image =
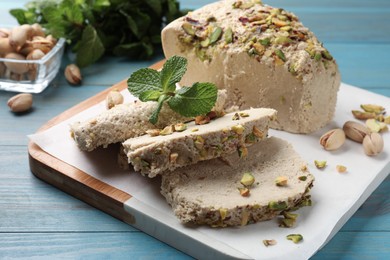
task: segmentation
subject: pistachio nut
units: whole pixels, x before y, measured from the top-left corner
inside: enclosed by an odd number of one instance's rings
[[[249,189],[245,187],[246,188],[239,187],[241,188],[238,188],[240,195],[244,197],[248,197],[250,195],[250,191]]]
[[[174,126],[172,125],[168,125],[170,126],[166,126],[163,130],[160,131],[160,135],[169,135],[173,133],[174,131]]]
[[[355,118],[360,120],[364,120],[374,118],[376,117],[376,114],[372,112],[364,112],[357,110],[352,110],[352,113]]]
[[[40,24],[34,23],[36,24],[32,24],[31,26],[32,30],[32,35],[34,36],[38,36],[45,37],[45,34]]]
[[[245,186],[251,186],[255,181],[255,180],[254,176],[250,173],[246,172],[247,173],[244,173],[240,181],[241,184]]]
[[[123,103],[124,99],[122,94],[117,90],[111,90],[106,97],[106,108],[109,109],[113,108],[115,106]]]
[[[383,122],[381,122],[375,119],[369,119],[366,121],[366,125],[371,132],[378,132],[387,131],[388,129],[387,124]]]
[[[32,34],[32,29],[30,25],[25,24],[25,25],[14,27],[11,31],[9,38],[10,45],[17,51],[19,51],[26,42],[27,40],[31,38]]]
[[[340,173],[344,173],[348,170],[347,169],[345,166],[341,165],[336,165],[336,170]]]
[[[278,186],[287,186],[288,180],[285,176],[278,176],[275,180],[275,184]]]
[[[178,123],[174,125],[175,131],[178,132],[182,132],[186,130],[187,129],[187,125],[184,123]]]
[[[33,100],[33,96],[30,94],[22,93],[24,94],[19,94],[12,97],[8,100],[7,104],[10,108],[12,112],[16,112],[16,113],[20,112],[24,112],[28,110],[32,107]]]
[[[0,38],[8,38],[10,32],[9,29],[5,28],[0,28]]]
[[[3,63],[5,64],[5,66],[12,72],[18,74],[22,74],[26,73],[29,69],[26,63],[19,63],[8,61]],[[9,53],[4,57],[7,59],[22,60],[20,61],[25,60],[25,57],[17,53]]]
[[[226,208],[220,208],[219,211],[221,219],[222,220],[224,220],[226,217],[228,213],[228,209]]]
[[[372,132],[378,133],[379,131],[380,133],[381,127],[379,123],[376,119],[367,119],[365,125],[366,123],[367,128]]]
[[[335,150],[341,147],[344,143],[346,138],[345,139],[345,134],[343,130],[341,129],[333,129],[324,134],[320,139],[320,143],[325,149],[326,150]]]
[[[237,125],[235,125],[231,127],[231,130],[237,134],[241,135],[244,131],[245,130],[244,126],[243,126],[239,124]]]
[[[278,244],[277,243],[277,241],[273,239],[269,240],[268,238],[267,240],[263,240],[263,244],[267,247],[270,246]]]
[[[44,53],[40,50],[39,49],[35,49],[27,55],[26,60],[39,60],[45,56],[45,53]],[[30,70],[34,70],[38,67],[37,66],[36,64],[27,64]]]
[[[363,104],[360,106],[365,112],[369,112],[379,114],[383,113],[385,110],[385,108],[379,105],[369,104]]]
[[[69,64],[65,69],[65,77],[68,82],[73,85],[77,85],[81,83],[82,79],[81,73],[80,70],[77,65],[73,64]]]
[[[364,138],[363,143],[363,147],[366,155],[370,156],[374,156],[382,152],[384,147],[384,142],[382,137],[380,134],[373,132],[374,133],[367,134]]]
[[[158,129],[150,129],[146,130],[146,133],[152,137],[159,136],[160,134],[160,130]]]
[[[269,209],[274,210],[283,210],[287,209],[288,206],[286,202],[284,201],[270,201],[268,205]]]
[[[315,160],[314,161],[315,166],[319,169],[322,169],[326,167],[327,163],[327,161],[323,161]]]
[[[300,234],[290,234],[285,237],[289,240],[293,241],[294,243],[298,243],[303,240],[303,236]]]
[[[353,121],[348,121],[344,124],[343,129],[344,130],[346,137],[356,142],[361,143],[362,143],[365,136],[370,132],[368,129],[368,128],[361,124]]]
[[[10,45],[9,40],[8,38],[0,38],[0,57],[2,57],[9,53],[13,52],[13,47]]]

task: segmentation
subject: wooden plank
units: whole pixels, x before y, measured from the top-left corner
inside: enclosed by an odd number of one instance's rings
[[[121,232],[117,233],[107,232],[99,233],[95,232],[81,233],[59,233],[2,233],[6,238],[0,240],[0,255],[2,259],[26,258],[41,259],[150,259],[157,257],[160,259],[192,259],[192,258],[163,243],[158,243],[143,232]]]

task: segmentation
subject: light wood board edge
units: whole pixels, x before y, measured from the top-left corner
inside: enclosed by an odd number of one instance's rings
[[[80,170],[43,151],[38,145],[30,141],[28,145],[29,163],[31,172],[37,177],[42,180],[79,199],[125,222],[130,224],[134,223],[134,219],[123,209],[123,203],[132,197],[131,195],[99,180]],[[38,132],[45,130],[75,115],[104,100],[108,92],[114,89],[122,90],[127,88],[127,79],[120,82],[71,108],[50,120],[41,127]],[[160,69],[165,61],[163,60],[149,67],[155,69]]]

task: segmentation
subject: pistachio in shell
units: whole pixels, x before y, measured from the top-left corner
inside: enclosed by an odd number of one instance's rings
[[[345,135],[344,131],[342,129],[336,128],[338,129],[333,129],[324,134],[320,139],[320,143],[324,148],[326,150],[330,151],[339,149],[344,143],[346,138]]]
[[[362,143],[365,136],[370,133],[369,129],[365,126],[359,123],[352,121],[347,121],[343,126],[344,134],[345,132],[346,137],[356,142],[361,143]]]

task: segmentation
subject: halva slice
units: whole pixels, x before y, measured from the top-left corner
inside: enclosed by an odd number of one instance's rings
[[[244,0],[240,1],[227,0],[215,2],[189,13],[166,26],[162,32],[162,42],[165,55],[168,58],[174,55],[182,56],[188,58],[188,67],[187,72],[181,83],[188,85],[197,81],[203,81],[215,83],[218,88],[227,90],[228,95],[227,106],[237,106],[241,109],[246,109],[250,107],[269,107],[278,110],[278,121],[272,122],[271,127],[295,133],[311,133],[324,126],[331,120],[334,115],[337,95],[340,83],[340,76],[336,62],[329,52],[310,30],[303,25],[295,15],[282,9],[265,5],[257,0]]]
[[[149,118],[157,106],[157,102],[147,102],[135,101],[137,102],[117,105],[110,109],[104,111],[95,117],[84,121],[76,122],[70,125],[71,135],[80,149],[84,151],[91,151],[100,146],[106,147],[110,144],[122,142],[130,138],[143,135],[148,129],[155,128],[162,128],[168,125],[192,120],[193,119],[184,117],[170,109],[168,105],[164,104],[161,110],[156,126],[149,122]],[[218,112],[222,112],[226,99],[226,91],[219,89],[217,100],[213,110]]]
[[[154,177],[159,174],[163,174],[168,170],[172,171],[177,168],[229,154],[234,152],[239,153],[241,157],[246,157],[247,153],[247,146],[252,144],[267,137],[269,122],[275,119],[276,113],[275,109],[261,108],[256,108],[227,114],[214,120],[207,124],[196,125],[194,121],[185,125],[181,124],[174,126],[170,126],[173,130],[167,129],[161,131],[159,135],[155,136],[146,135],[129,139],[123,143],[124,151],[128,158],[129,163],[133,165],[135,171],[139,171],[143,174],[149,177]]]
[[[216,227],[239,226],[271,219],[283,212],[307,204],[310,198],[309,191],[313,184],[314,178],[307,169],[306,164],[289,143],[279,138],[270,137],[249,147],[246,160],[240,159],[236,152],[224,158],[224,160],[216,159],[200,162],[196,165],[185,167],[162,175],[162,181],[161,192],[173,209],[176,216],[184,223],[204,224]],[[240,193],[244,189],[250,190],[247,194]],[[277,182],[283,178],[283,185]]]

